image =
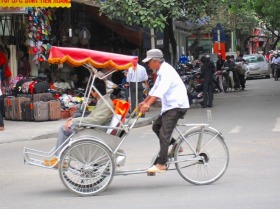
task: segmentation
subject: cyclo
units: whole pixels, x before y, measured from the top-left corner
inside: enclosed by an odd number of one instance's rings
[[[117,117],[117,125],[102,126],[98,125],[86,124],[81,121],[73,134],[69,136],[65,143],[58,148],[47,152],[25,147],[23,151],[25,163],[39,167],[58,170],[60,178],[64,185],[69,191],[81,196],[85,196],[96,195],[108,188],[114,176],[136,174],[144,174],[151,165],[144,169],[126,170],[121,170],[121,167],[125,165],[126,154],[121,147],[135,125],[141,114],[139,113],[135,119],[125,118],[125,112],[123,115],[117,114],[115,110],[111,107],[111,111],[115,114],[114,121]],[[192,184],[199,185],[203,185],[210,184],[218,180],[224,174],[227,169],[229,161],[229,154],[227,146],[221,133],[207,124],[178,124],[173,131],[177,133],[176,141],[171,150],[167,164],[167,171],[177,170],[181,177]],[[84,49],[60,47],[52,47],[50,51],[49,63],[54,64],[68,63],[74,66],[83,66],[89,70],[90,76],[84,100],[86,103],[89,99],[91,87],[95,90],[94,81],[97,78],[104,79],[113,73],[119,70],[123,70],[137,64],[138,58],[134,56],[130,56]],[[58,165],[47,166],[43,164],[44,159],[51,159],[56,151],[61,149],[58,157]],[[101,76],[98,72],[97,68],[105,68],[110,69],[105,75]],[[153,158],[151,164],[155,163]]]

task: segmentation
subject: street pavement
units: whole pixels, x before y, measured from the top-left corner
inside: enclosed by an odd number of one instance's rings
[[[280,128],[280,82],[272,79],[256,79],[247,81],[245,91],[215,94],[214,105],[212,109],[201,109],[199,105],[194,105],[188,111],[186,117],[179,123],[207,123],[209,111],[212,115],[210,125],[220,131],[225,139],[230,153],[230,159],[229,166],[224,176],[216,182],[210,185],[195,186],[187,182],[175,171],[170,171],[150,177],[145,174],[121,176],[115,176],[109,187],[99,195],[85,198],[76,196],[65,188],[57,171],[24,164],[22,153],[25,147],[47,152],[54,146],[56,139],[52,138],[39,140],[20,141],[15,143],[7,143],[0,145],[0,209],[48,209],[52,208],[61,209],[69,208],[74,209],[79,209],[83,206],[105,209],[168,209],[172,208],[181,209],[200,209],[204,208],[211,209],[276,209],[280,204],[279,192],[280,188],[280,142],[279,138]],[[145,169],[150,165],[154,156],[157,152],[159,147],[158,139],[150,125],[133,129],[121,147],[127,156],[125,165],[116,169],[122,170]],[[54,120],[54,127],[57,131],[58,125]],[[8,130],[11,126],[5,120]],[[30,124],[34,126],[39,123],[25,123]],[[2,137],[0,132],[0,142]]]
[[[53,121],[38,122],[18,121],[4,120],[5,130],[0,132],[0,144],[7,143],[15,142],[19,141],[36,140],[51,138],[55,138],[57,134],[58,130],[60,126],[65,124],[67,119],[59,119],[61,120]],[[145,118],[139,118],[134,126],[135,128],[145,126],[151,124],[154,119],[160,114],[160,108],[155,107],[151,107],[150,111],[146,113]]]

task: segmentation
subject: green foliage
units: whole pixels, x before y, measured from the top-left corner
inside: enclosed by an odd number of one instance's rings
[[[153,28],[157,30],[163,31],[167,24],[167,18],[171,18],[179,20],[195,20],[203,14],[207,14],[206,9],[210,8],[210,5],[216,5],[212,3],[220,0],[158,0],[107,0],[101,4],[100,13],[106,14],[109,18],[113,19],[114,18],[122,21],[129,25],[135,25],[144,27],[149,28]]]
[[[226,0],[229,6],[230,13],[239,15],[244,16],[244,14],[247,19],[250,19],[250,17],[254,17],[250,20],[253,20],[258,23],[262,23],[266,25],[266,27],[270,27],[274,29],[275,30],[276,28],[280,29],[280,1],[278,0]]]
[[[280,48],[280,42],[278,42],[276,46],[279,50]]]
[[[280,30],[280,1],[278,0],[255,0],[254,3],[254,8],[257,14],[262,20],[266,25],[267,27],[271,27],[271,28]]]
[[[230,15],[235,17],[236,29],[239,30],[249,33],[250,33],[251,29],[252,29],[259,26],[260,20],[256,14],[256,13],[253,6],[254,0],[224,0],[225,2],[228,6],[228,12]]]

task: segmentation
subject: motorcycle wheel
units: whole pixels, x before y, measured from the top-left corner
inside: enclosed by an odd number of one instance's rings
[[[274,78],[276,82],[278,79],[278,72],[279,74],[277,67],[274,71]]]
[[[223,82],[222,83],[224,92],[227,93],[228,91],[228,85],[227,81],[223,80]]]

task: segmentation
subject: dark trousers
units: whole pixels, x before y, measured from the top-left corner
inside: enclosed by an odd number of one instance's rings
[[[160,151],[155,163],[156,164],[158,163],[162,165],[166,164],[167,160],[168,148],[170,144],[170,141],[173,130],[175,127],[177,123],[180,118],[183,118],[187,111],[187,109],[185,108],[175,108],[165,112],[157,118],[153,125],[152,129],[155,132],[159,139],[160,145]]]
[[[2,100],[4,99],[3,96],[0,96],[1,97],[0,100],[0,127],[3,127],[4,125],[2,112],[3,108],[3,104]]]
[[[245,79],[244,74],[239,74],[238,77],[239,75],[239,79],[242,90],[243,89],[245,88],[245,81],[246,83]]]
[[[131,112],[133,112],[136,107],[136,82],[130,82],[129,86],[130,90],[131,108]],[[144,88],[143,87],[142,82],[138,82],[138,104],[143,101],[143,92]]]
[[[213,104],[213,84],[208,82],[204,82],[203,85],[203,101],[204,105],[202,106],[206,107],[208,104],[208,106],[212,106]]]
[[[231,71],[233,72],[233,76],[235,84],[234,88],[240,88],[240,82],[238,74],[236,71],[236,70]]]
[[[274,78],[274,74],[275,68],[276,67],[274,63],[271,64],[272,74],[273,79]]]

